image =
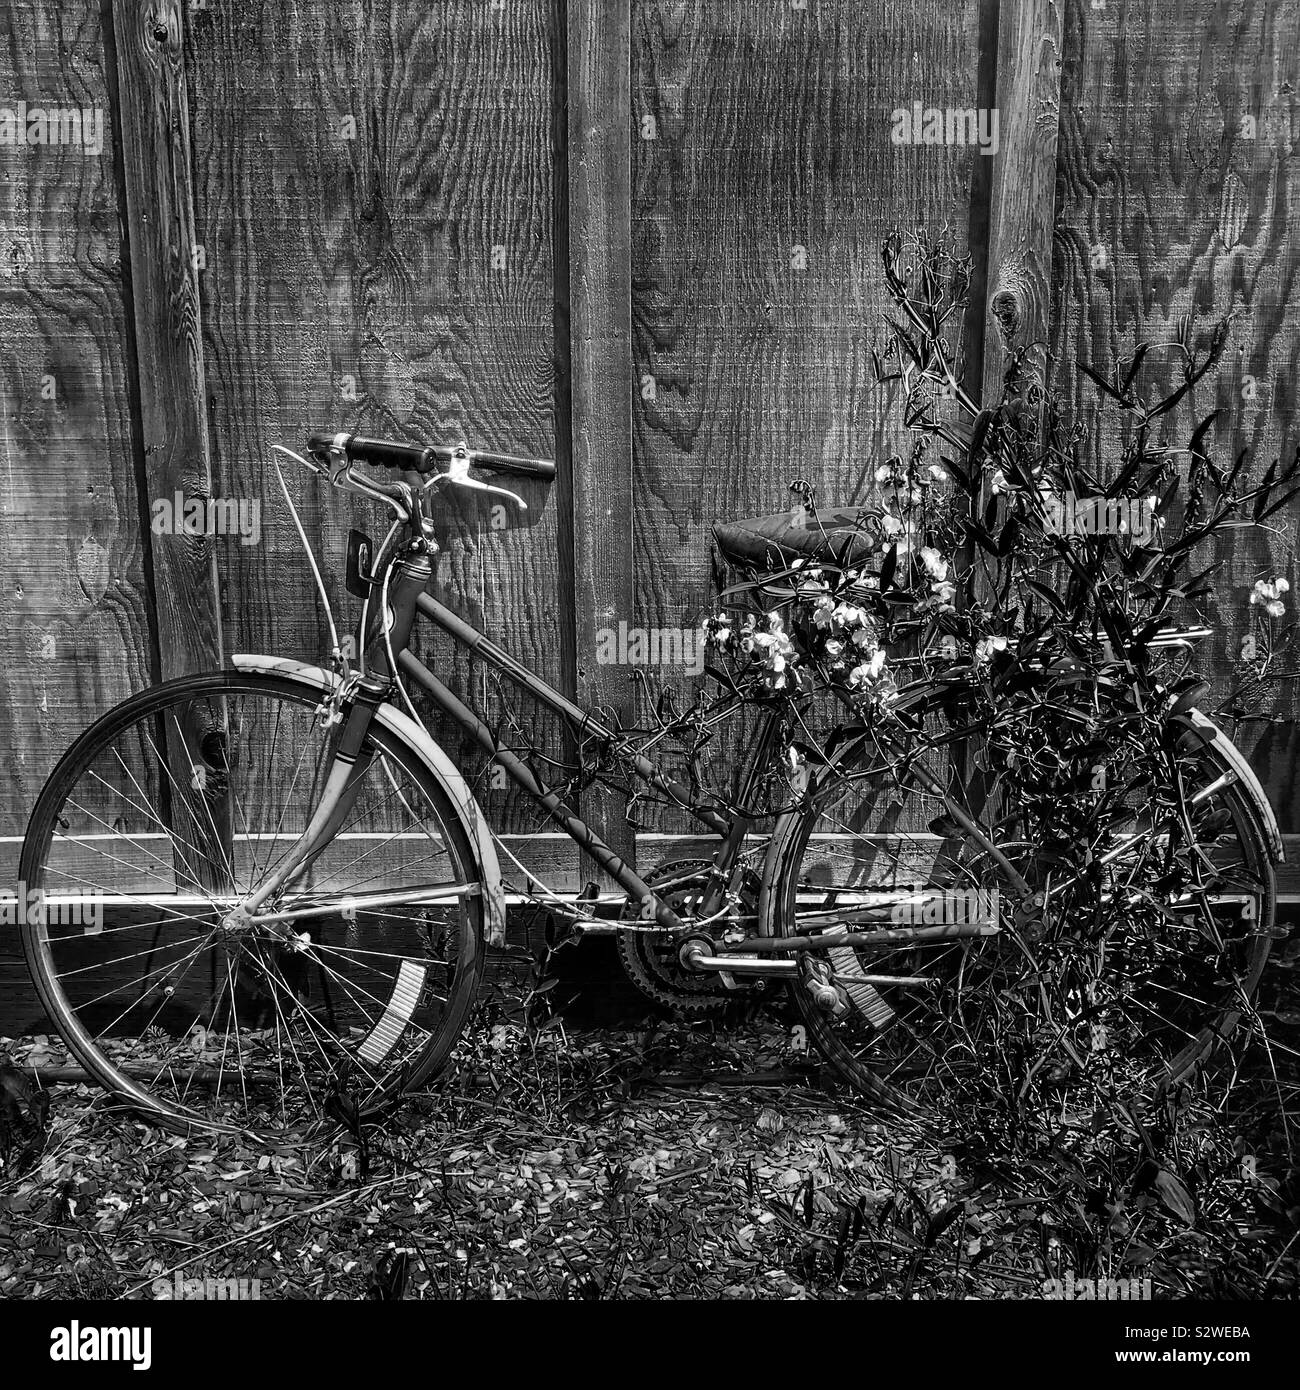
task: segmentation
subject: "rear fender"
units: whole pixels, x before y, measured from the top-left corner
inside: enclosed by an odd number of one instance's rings
[[[1192,708],[1177,717],[1176,722],[1189,726],[1212,748],[1223,764],[1235,774],[1242,789],[1256,811],[1271,857],[1276,865],[1284,862],[1283,840],[1275,814],[1260,781],[1246,758],[1222,729],[1198,709]]]

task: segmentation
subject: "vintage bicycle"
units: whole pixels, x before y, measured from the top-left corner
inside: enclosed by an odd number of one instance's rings
[[[1148,681],[1140,722],[1103,727],[1073,700],[1059,715],[1111,769],[1090,842],[1076,859],[1044,853],[1029,809],[1006,804],[993,773],[971,765],[971,745],[998,739],[997,725],[971,703],[975,665],[904,657],[885,718],[865,718],[850,705],[822,737],[804,740],[800,701],[761,697],[728,678],[710,721],[756,706],[760,719],[737,796],[699,792],[662,769],[651,748],[555,689],[428,592],[437,557],[432,510],[452,490],[522,505],[522,499],[475,474],[549,481],[550,461],[337,434],[313,436],[296,460],[337,488],[383,504],[394,521],[377,549],[358,531],[349,537],[348,588],[361,598],[356,661],[317,665],[277,655],[234,655],[227,670],[172,680],[131,697],[90,726],[60,759],[34,805],[21,854],[20,879],[44,894],[48,912],[24,928],[23,945],[40,999],[80,1064],[119,1099],[168,1129],[271,1132],[336,1113],[339,1100],[370,1118],[444,1069],[471,1015],[488,947],[503,942],[510,879],[469,779],[423,725],[407,688],[416,687],[617,884],[624,909],[614,917],[585,900],[547,900],[574,935],[616,932],[628,973],[653,998],[692,1016],[716,1012],[733,998],[786,986],[809,1037],[839,1074],[895,1114],[923,1112],[975,1085],[1018,1094],[1099,1071],[1165,1090],[1193,1076],[1248,1010],[1270,947],[1281,839],[1265,795],[1233,743],[1189,702]],[[553,713],[606,771],[638,779],[713,837],[713,854],[640,873],[616,854],[524,750],[513,748],[411,651],[411,632],[424,618]],[[770,635],[812,568],[858,584],[860,529],[836,513],[717,526],[720,553],[769,607],[754,632]],[[1085,703],[1132,707],[1131,651],[1088,685]],[[1045,652],[1035,689],[1069,689],[1071,668]],[[1147,645],[1184,654],[1196,634],[1160,631]],[[1151,738],[1151,699],[1159,701],[1159,737]],[[1125,773],[1156,760],[1156,778]]]

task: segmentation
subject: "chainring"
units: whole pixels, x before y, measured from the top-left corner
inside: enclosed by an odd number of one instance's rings
[[[723,1013],[734,1001],[757,993],[753,982],[740,983],[736,989],[728,988],[716,974],[691,971],[681,965],[678,956],[681,938],[660,933],[628,930],[618,933],[619,958],[629,979],[646,998],[676,1014],[697,1017]],[[712,862],[705,860],[681,860],[662,864],[644,878],[650,888],[662,882],[683,879],[661,898],[671,907],[679,911],[697,897],[703,888]],[[757,873],[746,871],[740,892],[745,913],[755,913],[760,885]]]

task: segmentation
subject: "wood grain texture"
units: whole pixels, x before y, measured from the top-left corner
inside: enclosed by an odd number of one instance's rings
[[[568,65],[569,321],[571,340],[571,476],[575,586],[574,625],[578,701],[586,706],[611,710],[619,725],[633,723],[633,703],[622,672],[598,660],[599,634],[629,620],[634,608],[633,567],[631,244],[631,1],[567,0]],[[621,857],[635,865],[636,848],[624,797],[595,784],[583,796],[579,811],[589,823],[602,827],[604,839]]]
[[[199,307],[188,101],[183,61],[183,7],[179,0],[156,0],[148,6],[133,0],[112,0],[113,35],[119,98],[124,205],[128,230],[138,386],[148,508],[161,499],[175,499],[204,501],[212,496]],[[153,535],[151,550],[161,675],[165,678],[220,666],[222,655],[213,537],[177,530]]]
[[[787,4],[636,0],[633,31],[634,540],[636,623],[649,628],[694,627],[709,607],[711,524],[786,509],[796,477],[810,481],[824,506],[863,504],[875,497],[874,468],[908,443],[891,391],[874,380],[871,351],[884,343],[881,240],[893,225],[947,227],[963,251],[977,150],[971,147],[894,143],[892,112],[913,106],[969,108],[977,103],[979,4],[822,0],[800,11]],[[743,739],[718,749],[713,772],[725,780],[742,762]],[[650,673],[691,691],[689,672],[672,668]]]
[[[1001,0],[997,52],[996,107],[999,113],[999,150],[994,159],[988,238],[987,307],[983,361],[983,400],[996,401],[1000,395],[1008,350],[1029,349],[1029,362],[1044,379],[1049,324],[1064,0]]]
[[[197,218],[208,266],[202,281],[216,479],[224,495],[263,499],[261,544],[221,543],[220,573],[230,649],[322,656],[328,632],[267,453],[271,442],[300,447],[307,433],[320,427],[429,442],[456,442],[549,458],[553,454],[551,80],[547,0],[495,5],[386,0],[343,8],[321,0],[288,7],[268,1],[198,9],[190,24]],[[473,499],[445,504],[437,594],[562,688],[570,682],[557,633],[572,622],[558,591],[555,489],[511,483],[530,503],[527,517]],[[285,465],[286,477],[345,631],[358,607],[343,591],[342,556],[349,524],[382,534],[380,514]],[[438,727],[452,755],[472,772],[491,818],[515,829],[540,823],[510,788],[487,779],[473,746]],[[429,640],[421,654],[493,723],[503,708],[491,684],[450,645]],[[542,720],[538,735],[549,752],[562,751],[555,729]]]
[[[100,137],[81,144],[0,144],[0,889],[11,892],[27,815],[54,761],[83,726],[149,680],[153,660],[130,417],[118,193],[115,188],[110,74],[106,69],[98,4],[74,2],[55,7],[18,1],[7,6],[0,46],[0,106],[98,112]],[[19,994],[28,989],[15,932],[0,932],[0,973],[16,979]],[[0,1007],[0,1032],[10,1016]]]
[[[1059,164],[1060,192],[1054,275],[1053,345],[1058,385],[1085,428],[1089,464],[1099,467],[1116,446],[1114,412],[1100,412],[1096,390],[1076,370],[1081,363],[1106,373],[1144,341],[1154,344],[1139,382],[1146,399],[1157,400],[1181,383],[1177,344],[1190,320],[1192,340],[1203,352],[1215,319],[1237,312],[1225,357],[1168,421],[1164,442],[1184,445],[1194,423],[1214,409],[1220,412],[1210,438],[1217,458],[1229,459],[1246,448],[1260,471],[1278,455],[1289,461],[1299,441],[1296,408],[1300,350],[1300,6],[1244,0],[1127,0],[1097,12],[1080,0],[1067,5]],[[1242,678],[1241,640],[1249,621],[1248,597],[1254,580],[1281,573],[1295,586],[1296,515],[1278,517],[1276,533],[1234,532],[1218,544],[1215,592],[1202,611],[1217,631],[1196,664],[1213,681],[1216,700]],[[1238,731],[1288,832],[1300,829],[1295,681],[1261,692],[1261,711],[1284,719],[1274,726],[1243,725]]]

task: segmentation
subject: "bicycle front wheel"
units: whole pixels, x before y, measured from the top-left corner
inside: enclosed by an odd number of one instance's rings
[[[28,895],[44,904],[23,929],[24,952],[42,1003],[78,1061],[111,1092],[169,1128],[268,1133],[321,1120],[372,1116],[444,1065],[473,1005],[482,965],[484,908],[479,858],[445,792],[405,742],[374,720],[362,752],[359,791],[344,821],[310,864],[251,916],[235,907],[287,859],[313,816],[332,759],[334,737],[319,693],[274,677],[223,672],[171,681],[125,701],[87,730],[65,754],[39,796],[24,841],[20,873]]]

